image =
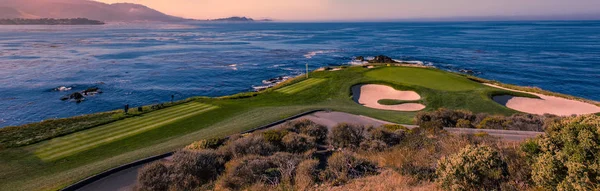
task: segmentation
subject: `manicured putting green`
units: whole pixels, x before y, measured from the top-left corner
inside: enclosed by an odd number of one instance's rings
[[[215,106],[194,102],[185,104],[150,113],[141,117],[132,118],[101,126],[90,130],[72,134],[64,137],[51,140],[43,143],[35,150],[35,154],[41,159],[47,161],[57,159],[94,148],[102,145],[136,135],[165,125],[182,119],[203,113],[219,108]]]
[[[438,90],[449,91],[466,91],[481,88],[485,88],[484,86],[476,82],[474,82],[462,76],[438,70],[418,68],[402,67],[391,67],[383,69],[370,71],[366,73],[366,76],[381,80],[395,82],[403,84],[414,85]]]
[[[288,94],[293,94],[307,89],[311,87],[319,84],[327,80],[326,79],[312,78],[311,78],[301,82],[276,90],[278,92]]]

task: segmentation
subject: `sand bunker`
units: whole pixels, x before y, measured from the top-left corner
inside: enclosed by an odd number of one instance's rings
[[[388,86],[382,85],[369,84],[367,85],[357,85],[352,87],[353,97],[354,101],[358,103],[367,107],[384,110],[405,111],[418,111],[423,109],[427,106],[419,103],[407,103],[395,105],[383,105],[378,103],[379,100],[389,99],[394,100],[413,101],[421,99],[420,95],[413,91],[400,91]]]
[[[585,114],[600,113],[600,107],[589,103],[552,96],[521,91],[506,88],[490,84],[484,84],[493,87],[518,92],[528,93],[540,97],[540,99],[510,96],[511,95],[494,96],[493,100],[498,103],[515,110],[527,113],[543,115],[544,114],[552,114],[561,116],[580,115]]]

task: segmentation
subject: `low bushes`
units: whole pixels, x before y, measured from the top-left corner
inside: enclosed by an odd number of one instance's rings
[[[356,125],[344,124],[340,124],[332,129],[330,136],[330,142],[334,147],[355,150],[359,149],[367,151],[382,151],[391,146],[397,145],[401,142],[405,135],[405,131],[401,130],[392,131],[387,128],[379,128],[367,127]]]
[[[189,151],[183,150],[174,154],[173,159],[172,171],[173,183],[178,190],[182,190],[194,188],[207,183],[211,181],[223,171],[225,162],[223,157],[213,150]]]
[[[160,162],[155,162],[141,168],[139,172],[138,181],[138,186],[140,191],[161,191],[168,190],[170,186],[170,172],[169,168],[164,164]]]
[[[243,137],[222,146],[218,150],[226,156],[233,158],[239,158],[243,156],[250,155],[256,155],[267,156],[279,151],[279,147],[275,145],[270,141],[264,138],[262,134],[253,134],[246,137]]]
[[[298,190],[305,190],[310,187],[314,185],[319,181],[319,177],[320,171],[318,168],[319,164],[319,161],[314,159],[308,159],[310,160],[305,160],[299,163],[294,180],[295,185]]]
[[[298,120],[300,121],[295,121],[289,122],[283,126],[285,129],[292,132],[303,134],[313,137],[318,144],[324,144],[327,138],[328,132],[328,128],[322,125],[319,125],[309,120]]]
[[[523,150],[527,151],[532,160],[532,180],[538,186],[550,190],[600,190],[600,116],[589,115],[588,116],[572,117],[553,124],[549,126],[545,135],[538,139],[528,142],[522,146]]]
[[[232,161],[227,164],[227,169],[224,175],[220,179],[218,184],[222,187],[226,189],[238,190],[251,185],[255,183],[272,184],[278,184],[280,180],[281,176],[280,172],[277,170],[277,166],[273,161],[266,157],[256,156],[247,156],[243,158],[237,159]]]
[[[444,189],[449,190],[500,190],[502,183],[508,179],[508,167],[507,163],[503,161],[498,152],[490,147],[486,146],[467,146],[458,153],[442,159],[438,162],[438,167],[436,173],[438,177],[437,180]]]
[[[366,139],[366,129],[364,126],[360,126],[345,124],[341,124],[333,128],[330,136],[331,144],[335,147],[341,148],[342,147],[357,148],[361,145],[359,144]]]
[[[422,127],[424,126],[429,127],[446,127],[469,128],[494,129],[514,130],[535,131],[543,132],[546,126],[560,119],[560,117],[552,115],[538,115],[517,113],[511,116],[492,116],[483,113],[475,114],[467,111],[455,110],[441,109],[430,112],[421,112],[416,115],[415,119],[417,124]]]
[[[215,149],[221,146],[226,140],[227,139],[219,138],[213,138],[211,139],[207,139],[198,141],[191,144],[186,147],[186,149],[193,150],[213,149]]]
[[[342,184],[346,182],[351,179],[358,178],[367,175],[372,175],[377,173],[378,169],[375,163],[369,161],[365,159],[359,157],[354,154],[346,152],[337,152],[332,155],[327,161],[328,165],[324,174],[324,179],[332,181],[335,184]]]
[[[328,129],[309,121],[299,121],[286,124],[281,128],[262,131],[241,135],[234,135],[226,139],[212,139],[202,140],[189,145],[185,149],[175,153],[172,162],[154,163],[143,168],[139,173],[139,190],[197,190],[214,189],[218,190],[273,189],[289,190],[294,189],[307,189],[317,184],[340,184],[355,178],[376,174],[378,167],[373,163],[349,151],[331,156],[327,153],[332,151],[322,150],[317,154],[317,145],[328,142]],[[379,151],[399,143],[404,135],[402,129],[394,132],[384,128],[368,128],[360,126],[346,125],[340,125],[336,131],[337,139],[330,142],[342,146],[339,148],[351,150],[362,148],[373,151]],[[318,148],[327,148],[325,144]],[[346,130],[350,130],[350,134],[346,134]]]
[[[316,147],[316,145],[315,138],[311,137],[307,135],[294,133],[290,133],[283,137],[282,141],[281,141],[287,152],[294,153],[302,153],[307,151]]]

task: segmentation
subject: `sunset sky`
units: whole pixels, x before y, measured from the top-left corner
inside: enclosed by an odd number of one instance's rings
[[[389,19],[436,18],[472,16],[511,16],[534,15],[559,15],[600,13],[600,0],[98,0],[107,3],[126,2],[143,4],[168,14],[189,18],[202,19],[217,18],[233,16],[246,16],[254,18],[271,18],[281,20],[308,20],[366,20]]]

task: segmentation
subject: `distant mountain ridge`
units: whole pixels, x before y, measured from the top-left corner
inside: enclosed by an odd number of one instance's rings
[[[16,18],[34,19],[43,18],[84,18],[103,21],[116,22],[139,21],[161,21],[165,22],[176,21],[184,21],[187,19],[168,15],[140,4],[124,3],[107,4],[100,2],[88,0],[0,0],[0,18],[5,18],[9,19]]]

